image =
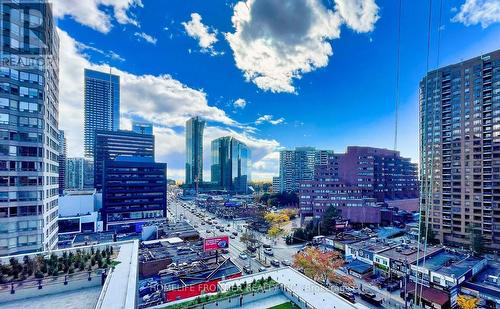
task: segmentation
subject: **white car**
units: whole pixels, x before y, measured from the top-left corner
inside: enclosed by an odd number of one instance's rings
[[[240,253],[239,256],[240,259],[245,260],[249,257],[244,253]]]

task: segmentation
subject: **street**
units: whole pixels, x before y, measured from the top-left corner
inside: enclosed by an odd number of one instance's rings
[[[259,272],[259,268],[264,267],[275,267],[269,264],[271,260],[276,259],[280,261],[286,260],[292,263],[294,254],[296,254],[299,249],[303,248],[303,244],[288,246],[282,238],[271,240],[266,235],[256,231],[247,231],[254,235],[256,239],[263,244],[270,245],[273,250],[273,256],[269,256],[263,253],[262,245],[252,258],[246,249],[246,244],[240,240],[241,235],[246,232],[245,221],[228,220],[221,218],[216,218],[217,224],[213,225],[209,225],[203,222],[203,218],[214,218],[214,214],[210,213],[204,209],[196,206],[196,202],[191,200],[180,200],[173,197],[169,200],[168,215],[168,220],[173,221],[184,220],[191,224],[200,234],[202,238],[224,235],[230,236],[233,232],[237,232],[238,236],[231,238],[229,242],[229,256],[233,262],[241,268],[248,265],[254,273]],[[340,270],[336,270],[339,274],[348,276],[353,278],[359,291],[371,292],[384,299],[383,308],[404,308],[404,302],[399,296],[399,291],[391,293],[385,290],[382,290],[358,278],[353,277]],[[362,300],[356,295],[356,302],[361,303],[370,308],[376,308],[372,305]],[[222,225],[225,229],[225,233],[221,233],[214,225]],[[342,291],[342,289],[331,285],[331,289],[338,292]],[[248,257],[243,260],[239,255],[243,253]],[[200,213],[204,216],[201,218],[197,217],[195,213]]]

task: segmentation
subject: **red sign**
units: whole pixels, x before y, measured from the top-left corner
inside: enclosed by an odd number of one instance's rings
[[[211,251],[221,249],[225,249],[229,248],[229,237],[227,236],[216,236],[218,237],[213,237],[204,239],[204,251]]]

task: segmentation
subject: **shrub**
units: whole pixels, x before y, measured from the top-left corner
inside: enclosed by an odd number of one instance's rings
[[[40,279],[44,277],[44,275],[41,271],[37,270],[35,273],[35,278]]]

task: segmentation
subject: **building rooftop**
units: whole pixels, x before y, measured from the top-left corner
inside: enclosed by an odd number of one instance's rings
[[[395,241],[391,241],[383,239],[373,238],[370,239],[354,243],[348,246],[354,249],[369,251],[375,253],[379,253],[397,246],[397,242]]]
[[[386,257],[392,260],[403,262],[407,261],[410,265],[411,264],[417,261],[417,255],[420,260],[424,257],[424,252],[423,248],[420,248],[420,252],[418,255],[417,247],[417,243],[411,243],[409,244],[404,244],[380,253],[381,256]],[[426,258],[435,254],[443,250],[443,248],[435,246],[428,246],[425,254]]]
[[[161,276],[161,281],[164,285],[166,291],[177,289],[213,280],[227,277],[241,273],[241,270],[228,258],[219,257],[219,261],[215,263],[215,258],[203,261],[198,264],[187,266],[173,273]]]
[[[307,302],[311,308],[332,308],[339,309],[368,308],[360,303],[352,304],[342,298],[330,290],[326,288],[297,271],[289,267],[283,267],[278,269],[274,269],[259,273],[219,282],[219,289],[224,292],[229,290],[234,285],[240,285],[245,282],[249,284],[254,280],[265,279],[269,277],[281,284],[288,294],[292,296],[296,302],[298,297],[304,302]]]
[[[425,259],[425,268],[435,272],[450,276],[454,276],[455,278],[459,278],[467,273],[471,269],[475,266],[483,261],[483,259],[476,258],[469,255],[447,251],[443,251],[430,257]],[[420,268],[423,265],[419,265]]]

